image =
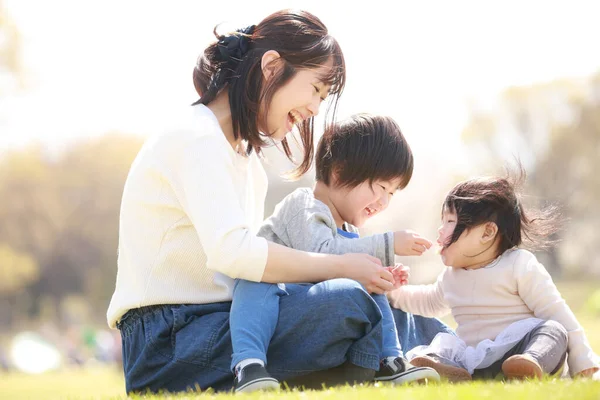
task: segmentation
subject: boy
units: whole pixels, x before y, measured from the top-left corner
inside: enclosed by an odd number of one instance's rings
[[[420,255],[431,246],[431,242],[410,231],[391,232],[360,238],[357,229],[373,216],[386,209],[394,193],[406,187],[412,177],[413,157],[410,148],[396,123],[389,117],[357,115],[328,129],[319,142],[316,157],[316,184],[313,190],[306,188],[297,189],[278,204],[272,216],[265,221],[258,234],[273,242],[304,251],[333,254],[366,253],[378,258],[391,274],[396,287],[407,283],[408,269],[400,265],[393,267],[395,255]],[[280,383],[266,372],[266,350],[277,324],[280,297],[293,290],[294,284],[269,284],[238,280],[234,288],[230,325],[234,352],[231,366],[236,376],[235,392],[274,388]],[[392,312],[385,294],[373,294],[373,298],[382,313],[382,325],[383,347],[380,359],[380,368],[374,380],[400,383],[427,379],[440,380],[437,371],[427,367],[413,367],[403,356]]]

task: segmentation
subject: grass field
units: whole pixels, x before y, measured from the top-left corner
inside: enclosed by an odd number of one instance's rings
[[[300,392],[296,391],[273,393],[259,393],[244,395],[235,395],[235,398],[292,400],[299,399],[355,400],[364,399],[391,399],[395,398],[428,400],[447,399],[465,400],[470,399],[490,399],[505,400],[526,399],[530,400],[569,399],[577,400],[600,399],[600,381],[580,380],[576,381],[564,380],[548,380],[540,382],[522,382],[514,383],[492,382],[477,382],[465,384],[441,384],[437,385],[392,387],[388,386],[352,387],[344,387],[319,391]],[[46,374],[34,378],[22,375],[4,376],[0,378],[0,398],[13,400],[28,399],[126,399],[120,371],[105,369],[89,369],[78,371],[66,371]],[[137,399],[183,399],[206,398],[225,399],[234,397],[230,394],[198,393],[189,393],[169,396],[153,395],[133,396]]]
[[[549,379],[541,382],[522,382],[514,383],[492,382],[477,382],[457,385],[447,384],[402,387],[376,386],[345,387],[318,391],[285,391],[277,393],[260,393],[240,396],[244,398],[255,399],[259,398],[285,400],[314,398],[318,399],[339,400],[370,399],[389,399],[394,398],[432,400],[437,399],[496,399],[500,400],[513,399],[545,400],[554,399],[574,399],[578,400],[591,399],[600,400],[600,381],[580,380],[553,380]],[[75,370],[64,370],[38,375],[29,375],[18,373],[0,374],[0,399],[14,400],[27,399],[125,399],[122,371],[115,368],[97,367]],[[559,285],[562,293],[578,316],[595,351],[600,353],[600,317],[585,310],[585,303],[590,294],[600,286],[597,281],[577,284],[564,283]],[[202,393],[189,393],[185,394],[164,396],[155,395],[135,396],[133,398],[154,399],[172,398],[177,399],[208,398],[225,399],[233,395],[227,394]]]

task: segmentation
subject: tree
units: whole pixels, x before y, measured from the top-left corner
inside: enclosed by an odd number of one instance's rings
[[[34,317],[38,313],[43,301],[51,302],[55,308],[54,315],[59,316],[61,302],[71,294],[82,295],[96,307],[105,308],[112,293],[116,271],[119,208],[124,184],[130,166],[142,143],[139,137],[114,134],[76,144],[57,159],[49,159],[41,148],[35,147],[9,153],[0,162],[0,244],[4,244],[15,254],[32,259],[39,270],[17,292],[0,289],[0,296],[11,304],[28,304],[20,308],[22,312]],[[17,280],[19,271],[10,268],[5,272]]]
[[[599,247],[600,241],[594,228],[600,223],[600,213],[596,205],[600,190],[600,181],[596,175],[600,165],[600,73],[586,79],[567,79],[521,88],[512,88],[504,92],[500,98],[496,109],[489,111],[473,110],[470,122],[463,132],[463,141],[474,153],[478,153],[478,167],[487,169],[504,165],[506,160],[514,155],[518,155],[525,165],[529,173],[528,191],[533,202],[555,202],[562,206],[564,213],[570,220],[561,236],[562,242],[547,254],[547,268],[555,274],[559,274],[561,265],[567,265],[572,274],[578,272],[600,274]]]
[[[15,24],[6,10],[3,6],[2,0],[0,0],[0,97],[9,92],[14,88],[22,85],[21,46],[21,40],[19,32]]]

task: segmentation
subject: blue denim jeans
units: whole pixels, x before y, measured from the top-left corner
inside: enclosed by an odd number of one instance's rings
[[[232,389],[233,377],[230,368],[232,348],[229,326],[231,302],[197,305],[173,305],[151,306],[129,311],[119,323],[123,341],[123,360],[127,392],[149,390],[154,392],[162,389],[173,392],[196,388],[204,389],[227,390]],[[345,279],[336,279],[312,285],[287,285],[287,296],[281,297],[279,319],[268,348],[269,372],[280,381],[317,371],[330,369],[348,361],[363,368],[378,369],[381,346],[381,312],[373,300],[356,281]]]
[[[429,345],[435,336],[441,332],[448,333],[453,335],[457,334],[451,328],[437,318],[432,318],[415,315],[405,312],[399,309],[392,308],[392,311],[399,336],[399,340],[402,345],[403,351],[407,352],[420,345]]]
[[[281,298],[288,295],[287,289],[295,290],[291,284],[277,284],[253,282],[244,280],[236,280],[233,292],[233,298],[230,316],[230,325],[233,354],[231,365],[232,371],[239,362],[245,359],[254,358],[259,359],[268,365],[267,355],[268,347],[277,326],[280,312],[279,306]],[[391,308],[385,295],[371,295],[377,305],[382,316],[382,349],[378,359],[391,356],[397,357],[403,354],[401,349]]]
[[[230,367],[233,352],[229,323],[231,302],[182,305],[158,305],[129,310],[119,322],[123,347],[123,363],[127,392],[149,391],[156,392],[162,390],[173,392],[195,389],[231,390],[233,383],[233,376]],[[347,361],[355,365],[376,370],[379,366],[379,359],[382,349],[382,314],[374,300],[357,282],[346,279],[337,279],[316,284],[298,284],[286,285],[286,295],[280,297],[278,321],[267,350],[268,370],[277,379],[282,381],[333,368]],[[428,344],[437,332],[450,330],[438,320],[413,317],[398,310],[393,310],[401,340],[405,337],[409,342],[402,342],[407,352],[413,345]],[[403,329],[421,329],[423,332],[403,332]]]

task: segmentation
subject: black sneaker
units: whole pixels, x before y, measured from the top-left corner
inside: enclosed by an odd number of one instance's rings
[[[235,392],[251,392],[261,390],[274,390],[280,387],[279,381],[269,375],[265,367],[257,363],[253,363],[246,366],[237,372],[234,380]]]
[[[419,381],[429,380],[439,382],[440,378],[439,374],[432,368],[426,367],[416,367],[411,364],[405,359],[401,357],[397,357],[391,362],[386,359],[382,360],[379,371],[376,372],[375,377],[375,381],[380,382],[389,382],[397,384]]]

